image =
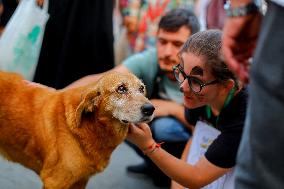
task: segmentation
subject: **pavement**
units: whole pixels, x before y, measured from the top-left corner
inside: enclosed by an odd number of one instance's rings
[[[153,185],[151,178],[144,175],[131,174],[126,172],[126,167],[130,165],[142,163],[142,159],[127,145],[123,143],[113,152],[110,163],[106,169],[101,173],[100,173],[95,176],[91,177],[87,185],[86,189],[146,189],[169,189],[165,187],[157,187]],[[1,158],[0,155],[0,189],[42,189],[42,184],[39,178],[33,171],[29,170],[18,164],[10,162]]]

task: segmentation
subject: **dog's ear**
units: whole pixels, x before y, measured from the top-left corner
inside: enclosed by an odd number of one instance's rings
[[[98,108],[99,99],[101,95],[101,93],[99,91],[95,90],[92,91],[87,93],[78,106],[76,110],[75,117],[76,126],[79,127],[81,123],[81,121],[83,114],[94,113],[95,113],[96,109],[97,106]]]

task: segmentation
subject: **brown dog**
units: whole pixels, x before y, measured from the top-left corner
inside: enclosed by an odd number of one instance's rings
[[[55,90],[48,87],[23,80],[19,75],[0,71],[0,152],[8,159],[22,164],[27,167],[32,169],[40,175],[45,189],[51,189],[84,188],[90,176],[103,170],[108,164],[112,151],[126,138],[129,123],[149,122],[153,117],[154,108],[145,96],[145,85],[137,78],[131,74],[122,74],[114,73],[108,74],[103,77],[96,83],[83,87],[71,89]]]

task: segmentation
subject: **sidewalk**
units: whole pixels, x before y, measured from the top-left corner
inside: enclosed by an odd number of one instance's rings
[[[126,166],[142,162],[141,158],[137,156],[133,150],[128,146],[123,143],[113,152],[109,166],[101,173],[91,178],[86,188],[89,189],[147,189],[168,189],[164,188],[155,187],[149,177],[141,175],[134,175],[126,173]],[[9,162],[0,158],[0,189],[41,189],[42,184],[38,176],[33,172],[25,168],[18,164],[12,163]]]

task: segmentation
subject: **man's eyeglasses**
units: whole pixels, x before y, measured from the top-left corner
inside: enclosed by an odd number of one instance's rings
[[[186,78],[188,81],[189,86],[194,93],[200,93],[203,87],[214,84],[218,83],[218,80],[216,79],[212,81],[205,83],[199,79],[195,77],[187,75],[185,73],[180,65],[179,63],[178,65],[174,66],[173,69],[174,75],[177,81],[181,84],[183,83]]]

